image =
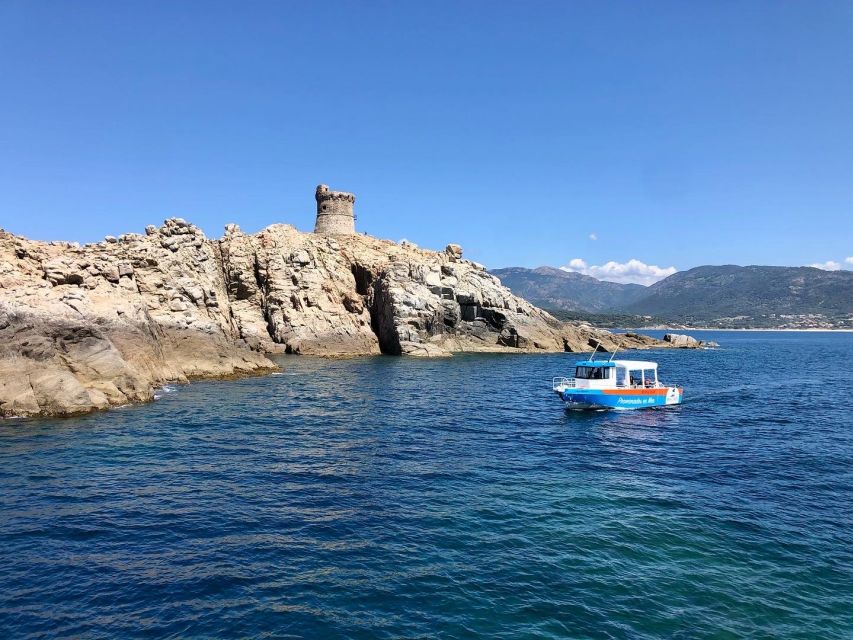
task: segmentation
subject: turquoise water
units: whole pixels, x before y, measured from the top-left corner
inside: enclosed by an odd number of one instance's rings
[[[0,638],[257,638],[853,638],[853,334],[705,333],[695,335],[722,343],[717,351],[668,351],[638,356],[660,361],[662,379],[685,386],[685,405],[622,413],[566,413],[549,388],[551,376],[566,374],[577,356],[466,356],[434,361],[383,357],[336,361],[297,357],[282,358],[283,375],[232,382],[211,382],[172,387],[155,403],[75,419],[0,423]]]

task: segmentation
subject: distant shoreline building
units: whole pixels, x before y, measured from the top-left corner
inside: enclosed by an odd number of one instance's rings
[[[315,197],[317,204],[317,213],[314,234],[343,235],[355,233],[355,216],[353,210],[355,197],[352,193],[336,191],[331,191],[327,185],[321,184],[316,187]]]

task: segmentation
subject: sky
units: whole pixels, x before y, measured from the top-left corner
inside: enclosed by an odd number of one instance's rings
[[[467,257],[492,267],[553,265],[619,281],[647,282],[701,264],[811,265],[853,269],[853,2],[837,2],[472,2],[103,1],[0,0],[0,228],[36,239],[92,242],[180,215],[218,238],[226,222],[237,222],[248,232],[282,221],[309,232],[313,227],[317,183],[355,193],[358,230],[435,249],[459,242]]]

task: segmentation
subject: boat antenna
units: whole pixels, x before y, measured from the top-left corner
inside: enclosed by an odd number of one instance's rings
[[[589,359],[590,362],[594,361],[594,357],[596,352],[600,345],[600,341],[596,340],[596,343],[595,348],[591,355]]]
[[[617,344],[616,348],[615,348],[610,357],[608,360],[608,362],[612,362],[613,358],[618,350],[619,349],[619,345]]]

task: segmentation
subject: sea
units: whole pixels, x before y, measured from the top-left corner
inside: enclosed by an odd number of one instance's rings
[[[551,378],[571,373],[577,355],[460,355],[447,359],[377,357],[336,360],[291,356],[280,358],[281,372],[267,377],[167,386],[154,402],[70,419],[0,421],[0,638],[612,638],[616,639],[853,638],[853,333],[691,332],[721,345],[715,350],[667,350],[618,355],[659,361],[661,379],[685,387],[685,404],[674,407],[618,412],[567,412],[551,390]]]

